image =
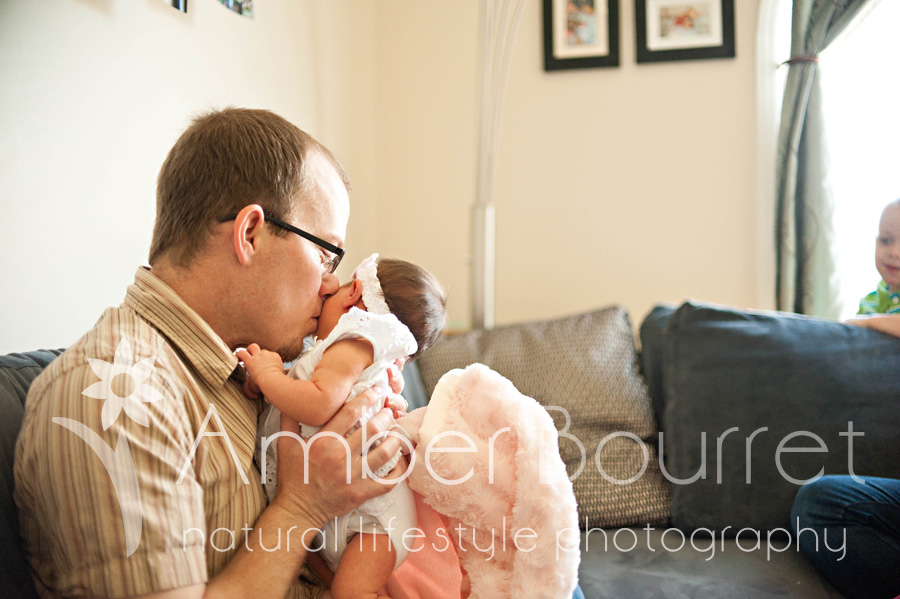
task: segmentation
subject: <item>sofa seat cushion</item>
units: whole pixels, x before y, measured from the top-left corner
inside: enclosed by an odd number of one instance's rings
[[[630,597],[661,599],[726,599],[743,598],[766,599],[840,599],[844,596],[817,573],[814,567],[794,545],[789,546],[774,537],[770,545],[763,534],[759,545],[752,539],[713,539],[687,535],[679,536],[679,530],[642,528],[598,530],[582,533],[582,557],[578,582],[588,599],[618,599]]]
[[[487,331],[475,331],[443,338],[419,358],[419,367],[429,396],[442,375],[454,368],[462,368],[476,362],[485,364],[510,380],[520,392],[537,400],[550,412],[560,433],[560,453],[573,480],[581,526],[618,526],[664,522],[668,519],[669,489],[660,472],[655,447],[657,431],[647,393],[637,369],[633,332],[626,313],[621,307],[616,306],[555,320],[506,326]],[[595,458],[598,447],[604,440],[599,462]]]
[[[670,478],[684,481],[673,485],[672,524],[684,529],[707,528],[732,535],[743,526],[761,530],[788,528],[792,502],[801,483],[820,474],[848,474],[852,472],[860,476],[897,476],[900,453],[897,432],[900,428],[900,339],[838,322],[783,313],[746,311],[716,306],[685,303],[669,318],[663,333],[664,430],[659,443]]]

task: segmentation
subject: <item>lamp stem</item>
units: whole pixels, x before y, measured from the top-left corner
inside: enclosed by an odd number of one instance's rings
[[[513,46],[526,0],[500,0],[502,7],[499,18],[496,18],[497,4],[494,0],[482,0],[480,14],[479,29],[481,73],[477,165],[476,195],[472,210],[472,307],[473,329],[489,329],[494,326],[496,257],[496,219],[494,193],[496,155],[499,148],[499,132]],[[510,18],[510,7],[513,3],[517,7]]]

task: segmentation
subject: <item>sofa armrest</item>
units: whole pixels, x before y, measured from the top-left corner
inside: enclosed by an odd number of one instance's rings
[[[24,597],[37,597],[22,553],[19,533],[17,512],[13,498],[13,470],[15,446],[24,414],[24,405],[30,385],[49,363],[64,350],[40,350],[25,353],[0,356],[0,433],[0,540],[0,562],[3,566],[0,570],[0,589],[9,596]]]

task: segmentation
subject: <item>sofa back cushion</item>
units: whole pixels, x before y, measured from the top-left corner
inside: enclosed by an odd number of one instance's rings
[[[428,397],[419,370],[418,361],[414,361],[406,364],[401,372],[404,382],[404,386],[402,391],[402,395],[408,404],[408,411],[412,411],[418,408],[426,406],[428,402]]]
[[[647,386],[659,431],[665,430],[665,390],[663,374],[663,336],[668,322],[677,307],[673,305],[656,305],[641,323],[640,332],[641,349],[639,358],[641,371]]]
[[[0,356],[0,443],[0,562],[3,566],[0,570],[0,587],[11,597],[31,597],[36,596],[27,566],[22,553],[18,524],[17,512],[13,498],[13,470],[15,445],[22,422],[26,396],[31,383],[37,376],[63,350],[42,350],[26,353]]]
[[[485,364],[510,380],[518,390],[549,408],[560,434],[560,454],[571,476],[578,474],[573,481],[581,527],[616,526],[665,522],[668,516],[669,490],[661,475],[656,454],[656,427],[646,390],[638,372],[632,328],[623,308],[616,306],[562,319],[501,327],[488,331],[475,331],[443,338],[418,359],[419,366],[429,397],[440,377],[450,370],[478,362]],[[595,457],[598,446],[605,440],[599,459],[605,476],[600,472]],[[627,481],[637,479],[624,485],[611,481]]]
[[[849,474],[896,477],[900,460],[900,403],[900,339],[838,322],[783,313],[750,312],[715,306],[686,303],[670,316],[663,330],[664,431],[660,443],[669,478],[690,479],[705,468],[705,476],[686,484],[673,484],[672,524],[684,529],[708,528],[734,535],[742,526],[762,530],[788,527],[792,501],[802,481],[823,474]]]

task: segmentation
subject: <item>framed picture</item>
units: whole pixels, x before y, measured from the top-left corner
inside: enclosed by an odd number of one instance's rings
[[[543,0],[544,56],[544,71],[601,67],[615,67],[619,65],[619,0]]]
[[[164,3],[183,12],[187,12],[187,0],[163,0]]]
[[[733,58],[735,54],[734,0],[635,0],[637,49],[637,63],[664,61],[721,58]]]
[[[220,3],[227,8],[240,15],[251,18],[253,17],[253,0],[219,0]]]

